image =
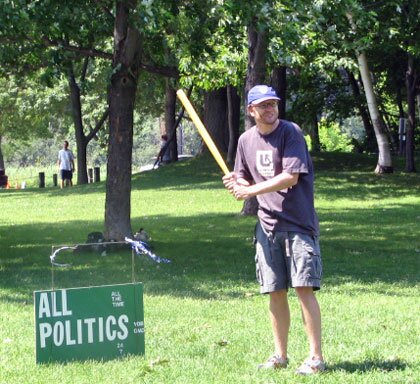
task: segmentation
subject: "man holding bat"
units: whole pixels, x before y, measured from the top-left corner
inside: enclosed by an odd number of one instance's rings
[[[255,230],[256,252],[256,271],[261,293],[269,294],[269,310],[274,339],[275,354],[258,367],[265,369],[284,368],[288,365],[287,353],[288,335],[290,324],[290,314],[287,295],[289,287],[294,288],[300,303],[305,330],[309,341],[310,355],[298,369],[297,373],[306,375],[320,372],[326,370],[321,348],[321,313],[314,291],[319,290],[321,285],[322,265],[318,240],[319,230],[318,220],[314,207],[313,183],[314,179],[312,162],[301,129],[294,123],[279,119],[278,106],[279,98],[273,88],[265,85],[257,85],[248,92],[248,113],[255,119],[256,125],[241,135],[239,139],[234,171],[223,176],[223,183],[236,199],[241,200],[256,196],[259,204],[258,216],[259,220]]]

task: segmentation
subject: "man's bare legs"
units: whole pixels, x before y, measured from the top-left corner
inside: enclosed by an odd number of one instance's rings
[[[287,359],[287,354],[288,334],[290,326],[290,312],[288,303],[287,290],[282,290],[270,293],[270,301],[269,305],[270,317],[274,339],[275,351],[276,355],[284,359]]]
[[[312,287],[299,287],[295,289],[300,302],[305,330],[308,338],[310,349],[310,358],[323,361],[323,358],[321,344],[321,314],[319,305]]]
[[[321,341],[321,315],[320,308],[312,287],[297,287],[296,292],[299,299],[301,307],[304,326],[308,338],[310,350],[310,356],[315,359],[323,360]],[[270,302],[269,306],[271,323],[274,337],[275,353],[282,358],[287,358],[287,352],[288,334],[290,326],[290,312],[288,303],[287,290],[280,290],[270,294]]]
[[[72,180],[68,179],[61,179],[60,186],[62,190],[65,187],[72,187],[73,185]]]
[[[295,289],[300,303],[303,321],[309,344],[310,352],[310,357],[297,369],[296,373],[304,375],[309,375],[320,372],[325,371],[325,364],[323,358],[321,344],[321,315],[320,308],[312,287],[299,287]],[[275,351],[275,356],[271,357],[265,364],[260,364],[259,368],[271,369],[276,368],[285,368],[287,365],[287,356],[288,336],[290,325],[290,312],[288,302],[288,294],[286,289],[270,293],[269,309],[274,341]]]

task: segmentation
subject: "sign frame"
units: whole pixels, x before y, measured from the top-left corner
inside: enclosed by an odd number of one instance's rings
[[[64,362],[76,360],[108,360],[123,357],[129,355],[145,355],[143,288],[142,283],[130,283],[76,288],[56,289],[41,291],[34,291],[34,303],[36,354],[36,364],[55,362]]]

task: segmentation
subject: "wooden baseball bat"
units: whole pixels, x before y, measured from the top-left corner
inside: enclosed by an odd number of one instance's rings
[[[217,163],[224,173],[225,175],[230,172],[224,160],[211,137],[205,127],[185,93],[182,89],[177,90],[177,95],[184,107],[200,134],[210,151]]]

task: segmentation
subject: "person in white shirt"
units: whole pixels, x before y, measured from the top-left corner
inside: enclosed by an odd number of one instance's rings
[[[73,185],[72,180],[73,172],[75,168],[74,163],[75,158],[71,150],[68,149],[69,144],[68,141],[64,141],[63,149],[60,150],[58,154],[58,160],[57,164],[59,168],[61,180],[60,186],[62,189],[66,185],[71,186]]]

